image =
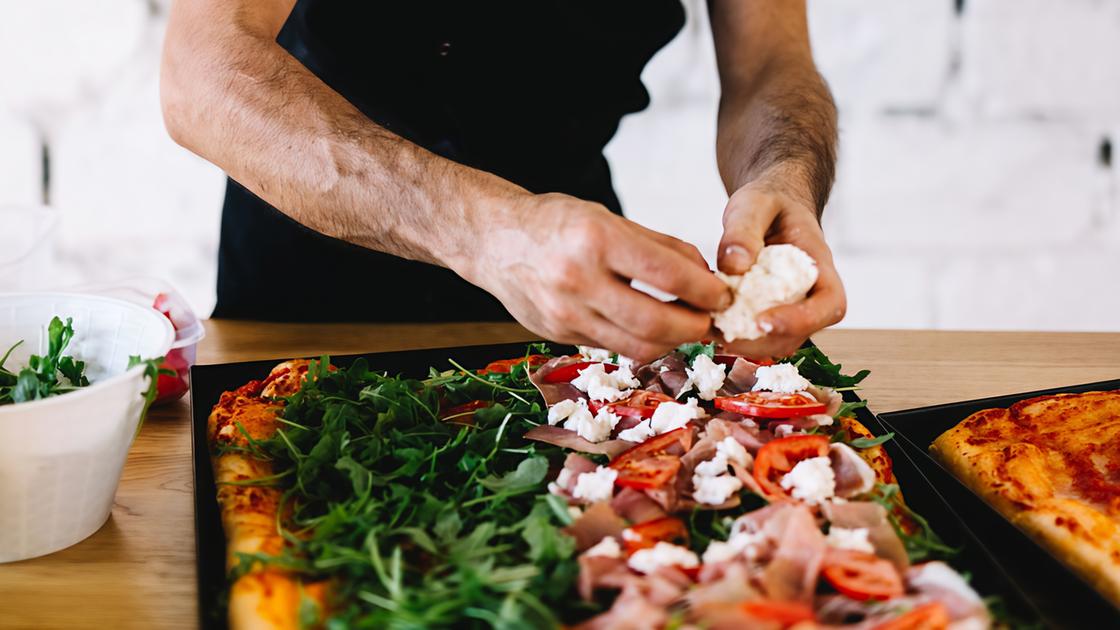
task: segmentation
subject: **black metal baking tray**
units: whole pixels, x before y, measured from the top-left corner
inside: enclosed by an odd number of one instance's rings
[[[959,521],[962,529],[967,530],[989,550],[1014,579],[1020,589],[1037,607],[1048,625],[1061,628],[1120,628],[1120,611],[1049,552],[1013,525],[930,456],[928,448],[936,438],[972,414],[983,409],[1008,407],[1019,401],[1043,395],[1120,389],[1120,379],[946,404],[880,414],[883,427],[896,434],[895,441],[903,452]]]
[[[215,497],[215,488],[206,441],[207,416],[222,392],[239,387],[250,380],[263,378],[276,363],[289,357],[277,359],[227,364],[194,366],[191,371],[191,404],[195,502],[199,621],[203,629],[222,629],[226,627],[224,594],[226,589],[225,558],[225,541]],[[1017,582],[1001,565],[969,528],[962,527],[961,521],[898,445],[889,440],[884,446],[895,462],[895,472],[908,504],[925,517],[945,542],[965,549],[951,564],[970,573],[973,584],[982,595],[999,595],[1013,614],[1022,619],[1038,619],[1038,612],[1017,586]],[[525,342],[508,344],[471,346],[331,357],[333,363],[344,367],[360,356],[368,360],[372,369],[418,377],[426,376],[430,367],[447,367],[449,357],[466,366],[481,366],[491,361],[524,353]],[[884,434],[883,425],[865,408],[856,411],[859,420],[875,434]],[[845,392],[844,397],[851,402],[860,400],[853,392]],[[575,350],[554,345],[554,349],[561,352]]]

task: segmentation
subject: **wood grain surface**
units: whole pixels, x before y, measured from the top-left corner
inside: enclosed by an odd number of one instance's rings
[[[154,410],[129,455],[110,520],[95,535],[71,548],[45,557],[0,566],[0,628],[192,628],[197,626],[191,460],[188,404],[185,400]],[[878,412],[1120,377],[1120,333],[1008,333],[838,330],[822,332],[814,339],[830,356],[850,369],[872,369],[862,394]],[[334,353],[338,354],[530,340],[532,336],[516,324],[436,324],[430,325],[304,324],[210,321],[199,351],[199,363],[218,363]]]

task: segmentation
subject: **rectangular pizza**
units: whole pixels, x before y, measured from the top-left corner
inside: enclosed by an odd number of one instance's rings
[[[267,377],[223,394],[211,413],[207,431],[228,553],[230,626],[240,628],[860,628],[885,630],[992,627],[992,615],[964,577],[944,561],[952,552],[903,501],[881,441],[860,424],[839,393],[867,375],[846,376],[815,347],[774,363],[725,354],[714,344],[690,344],[646,365],[592,347],[561,355],[535,343],[524,355],[483,366],[450,365],[418,380],[374,371],[361,359],[342,369],[325,359],[281,362]]]

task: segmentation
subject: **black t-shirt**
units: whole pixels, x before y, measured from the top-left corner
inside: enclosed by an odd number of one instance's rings
[[[624,114],[644,109],[650,101],[639,75],[649,59],[679,31],[685,19],[680,0],[499,0],[472,3],[463,0],[378,1],[299,0],[277,41],[304,65],[378,124],[448,159],[497,174],[536,193],[561,192],[602,203],[620,213],[603,150]],[[228,182],[222,220],[216,316],[280,320],[418,321],[501,320],[510,316],[496,299],[446,269],[367,250],[316,233],[291,220],[232,180]]]

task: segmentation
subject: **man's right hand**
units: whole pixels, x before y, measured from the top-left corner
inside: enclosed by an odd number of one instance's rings
[[[495,295],[519,322],[537,334],[556,341],[603,347],[638,360],[651,360],[686,342],[699,340],[710,332],[710,312],[726,309],[732,298],[729,288],[711,272],[697,248],[678,239],[648,229],[608,211],[604,206],[561,194],[518,195],[493,214],[494,222],[479,227],[474,260],[458,270],[464,277]],[[679,303],[665,303],[631,287],[633,279],[679,297]]]

